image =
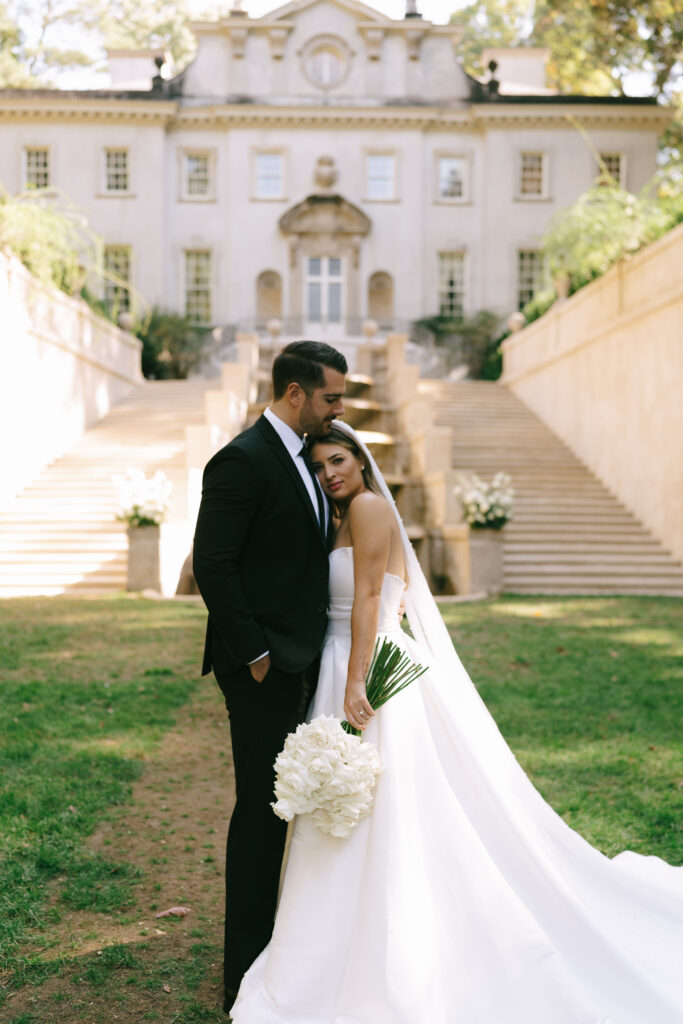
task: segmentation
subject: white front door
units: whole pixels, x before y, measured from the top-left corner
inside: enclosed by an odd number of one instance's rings
[[[343,332],[344,270],[342,257],[305,257],[304,296],[305,322],[311,332],[340,336]]]

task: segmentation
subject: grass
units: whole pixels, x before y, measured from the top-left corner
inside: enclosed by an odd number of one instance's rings
[[[211,850],[223,841],[221,808],[210,823],[189,804],[181,815],[178,802],[184,786],[206,792],[206,751],[217,745],[222,759],[224,713],[212,691],[196,688],[205,616],[201,607],[120,597],[95,600],[33,599],[0,602],[0,942],[3,968],[0,989],[0,1019],[8,1024],[99,1023],[217,1024],[225,1019],[219,1011],[221,880]],[[441,606],[461,657],[512,749],[545,798],[593,844],[610,856],[627,847],[683,864],[683,741],[680,730],[683,665],[683,601],[657,598],[559,598],[506,596],[478,603]],[[172,841],[195,873],[194,892],[206,895],[187,925],[166,918],[162,938],[152,938],[154,909],[170,905],[164,874]],[[149,767],[175,722],[203,722],[210,704],[220,721],[204,747],[179,767],[177,783]],[[118,942],[75,956],[50,945],[50,936],[69,915],[73,921],[114,918],[132,927],[136,941]],[[126,858],[133,783],[142,786],[147,778],[158,779],[141,854]],[[111,821],[110,836],[94,848],[90,836]],[[167,751],[168,764],[179,764],[176,751]],[[136,931],[139,917],[153,921]]]
[[[205,614],[197,607],[121,597],[94,601],[29,599],[0,602],[0,737],[0,969],[12,964],[14,952],[29,929],[40,922],[50,882],[60,880],[59,899],[49,912],[58,916],[59,907],[94,907],[102,912],[132,904],[138,871],[129,864],[88,851],[83,841],[110,809],[125,802],[152,746],[158,743],[173,721],[173,713],[184,705],[198,682],[197,659]]]
[[[457,604],[442,609],[462,659],[514,753],[546,800],[577,830],[609,857],[626,848],[683,864],[683,735],[681,729],[683,697],[683,601],[663,598],[541,598],[506,596],[480,604]]]

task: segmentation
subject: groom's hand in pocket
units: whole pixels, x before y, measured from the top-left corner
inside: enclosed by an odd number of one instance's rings
[[[271,665],[269,654],[267,654],[262,657],[248,666],[250,672],[255,681],[262,682],[269,670]]]

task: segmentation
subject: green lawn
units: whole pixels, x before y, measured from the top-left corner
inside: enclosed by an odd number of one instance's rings
[[[124,595],[105,599],[28,599],[0,602],[0,971],[0,1020],[21,1024],[53,1021],[108,1020],[107,1011],[88,1010],[98,990],[117,1003],[116,1021],[151,1020],[214,1023],[221,1016],[198,988],[211,960],[221,959],[215,933],[195,927],[193,945],[154,953],[144,943],[111,946],[99,955],[56,958],[36,952],[35,933],[47,934],[62,915],[82,910],[138,916],[135,893],[147,881],[148,863],[132,864],[113,847],[94,851],[86,840],[105,818],[127,815],[132,785],[181,712],[202,693],[197,676],[206,614],[198,605],[148,601]],[[680,720],[683,673],[683,602],[673,598],[544,598],[508,596],[483,602],[441,606],[462,659],[513,750],[546,799],[591,842],[610,856],[626,847],[683,864],[683,740]],[[141,993],[160,991],[167,982],[185,998],[181,1013],[139,1009]],[[24,985],[35,991],[51,977],[50,1012],[33,996],[30,1008],[17,1013]],[[223,715],[216,690],[206,683],[206,702]],[[77,1012],[65,986],[76,985],[84,1008]],[[210,897],[219,901],[222,885],[216,872]],[[138,993],[135,1013],[127,997],[134,987]],[[173,807],[165,813],[173,826]]]

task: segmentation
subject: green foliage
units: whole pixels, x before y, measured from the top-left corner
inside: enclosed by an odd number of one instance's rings
[[[480,60],[483,49],[490,47],[514,47],[525,39],[533,6],[533,0],[482,0],[467,5],[454,13],[450,19],[451,24],[458,26],[462,33],[458,46],[458,52],[468,73],[475,76],[482,76],[488,72]]]
[[[450,21],[463,29],[462,51],[466,70],[477,77],[484,71],[479,57],[485,47],[535,46],[548,48],[550,52],[547,66],[548,84],[566,93],[587,94],[623,94],[625,77],[630,72],[650,71],[654,92],[659,96],[669,95],[679,69],[683,44],[683,8],[677,0],[642,0],[637,4],[620,4],[607,0],[513,0],[483,0],[468,5],[453,15]]]
[[[495,347],[499,332],[499,315],[487,310],[481,310],[473,315],[456,320],[442,316],[427,317],[416,321],[417,326],[428,330],[432,333],[437,344],[447,350],[449,368],[465,363],[468,365],[471,377],[477,379],[481,378],[484,366],[488,364],[489,358]]]
[[[74,29],[74,37],[80,41],[82,34],[97,27],[97,16],[93,0],[81,0],[75,4],[69,0],[19,0],[15,4],[0,3],[0,38],[4,43],[0,60],[0,87],[33,88],[53,85],[59,72],[92,65],[94,58],[79,47],[69,45],[69,31]]]
[[[46,190],[34,189],[10,197],[7,192],[0,192],[0,247],[12,250],[30,271],[43,282],[54,285],[70,294],[80,291],[88,270],[99,263],[101,247],[99,238],[88,225],[87,218],[67,197],[53,189]]]
[[[155,306],[150,314],[133,330],[142,342],[142,371],[145,377],[153,379],[184,379],[199,366],[202,360],[208,332],[196,326],[186,317],[174,312],[162,310]]]
[[[623,189],[611,179],[603,177],[570,207],[557,213],[552,219],[543,239],[543,246],[552,276],[568,273],[575,291],[578,285],[602,274],[619,259],[631,255],[644,245],[658,237],[672,226],[672,215],[648,192],[637,196]]]
[[[196,42],[190,27],[192,16],[187,0],[152,0],[140,5],[139,0],[107,0],[101,7],[100,27],[105,46],[109,48],[134,48],[157,49],[170,54],[176,69],[184,67],[192,58],[196,50]]]

